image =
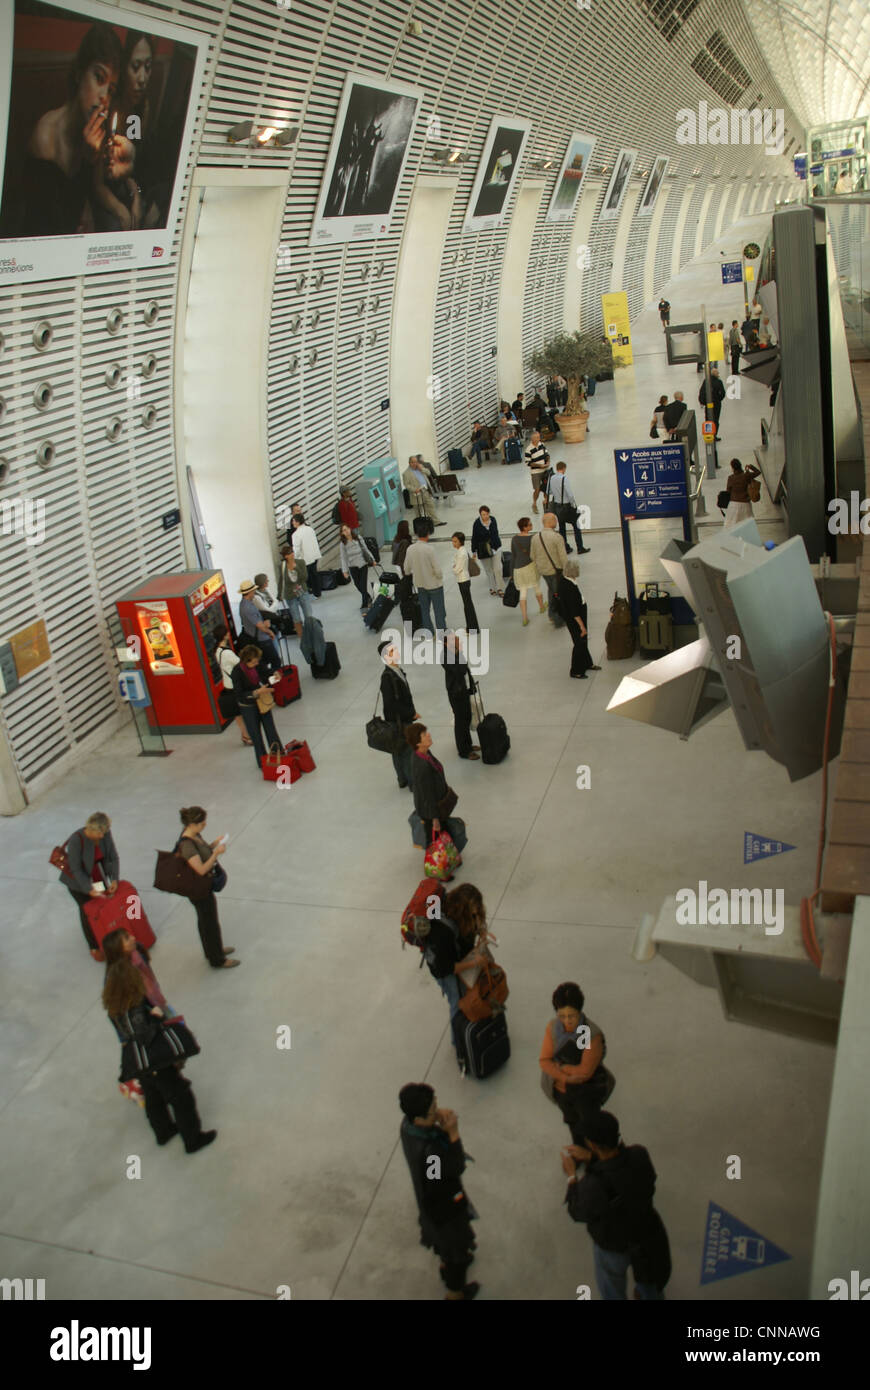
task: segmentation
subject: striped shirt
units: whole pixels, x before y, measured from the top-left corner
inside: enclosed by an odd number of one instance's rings
[[[539,442],[537,445],[533,445],[528,448],[525,455],[528,466],[533,473],[539,472],[544,472],[548,466],[546,457],[547,451],[543,442]]]

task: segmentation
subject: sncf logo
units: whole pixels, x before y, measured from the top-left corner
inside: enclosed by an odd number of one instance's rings
[[[152,258],[157,258],[162,257],[164,253],[164,249],[159,246],[154,246],[151,253]]]

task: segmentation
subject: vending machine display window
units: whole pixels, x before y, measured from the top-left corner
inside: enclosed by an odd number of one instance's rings
[[[169,610],[165,605],[137,605],[137,618],[142,640],[143,659],[148,662],[151,672],[156,676],[184,674],[184,668],[174,632]]]

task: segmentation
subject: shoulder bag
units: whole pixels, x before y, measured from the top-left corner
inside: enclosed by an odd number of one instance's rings
[[[491,1018],[494,1013],[502,1011],[509,992],[505,972],[494,961],[490,960],[484,963],[476,981],[459,1000],[459,1008],[470,1022]]]
[[[169,852],[158,850],[153,886],[160,891],[172,893],[189,899],[194,902],[201,901],[213,891],[213,883],[211,874],[199,875],[191,864],[176,851]]]
[[[267,713],[274,707],[275,703],[274,695],[270,689],[266,688],[257,689],[255,696],[255,701],[259,712],[262,716]]]
[[[481,572],[480,567],[474,556],[469,556],[468,563],[468,570],[469,578],[473,578],[479,576]]]
[[[397,732],[395,726],[382,717],[377,716],[377,709],[381,694],[379,689],[376,699],[373,715],[366,725],[366,736],[368,746],[377,751],[391,753],[395,750],[397,742]]]
[[[55,867],[63,874],[70,876],[70,865],[66,844],[53,848],[49,857],[49,863]]]
[[[749,481],[747,490],[749,501],[753,503],[759,502],[761,498],[761,487],[760,482],[756,476]]]

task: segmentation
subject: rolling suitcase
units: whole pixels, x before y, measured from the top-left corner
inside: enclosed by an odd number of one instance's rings
[[[279,681],[270,687],[276,704],[281,707],[288,705],[301,697],[301,689],[298,668],[291,664],[281,668]]]
[[[672,606],[670,596],[660,592],[658,584],[647,584],[639,601],[639,624],[638,631],[640,656],[647,658],[657,658],[673,650],[674,645],[673,632]]]
[[[452,449],[448,451],[448,463],[451,470],[460,471],[468,467],[467,461],[461,449]]]
[[[523,455],[522,444],[520,440],[516,438],[507,438],[505,445],[505,459],[507,463],[515,463],[521,461]]]
[[[509,751],[511,742],[504,719],[499,715],[494,713],[485,716],[480,722],[477,729],[477,734],[481,751],[481,758],[484,764],[496,764],[501,762]]]
[[[379,594],[375,599],[364,619],[364,624],[369,631],[380,632],[387,618],[396,605],[395,599],[389,595]]]
[[[403,503],[406,510],[411,510],[411,503],[410,492],[408,488],[402,488],[403,499]]]
[[[400,608],[402,618],[404,622],[410,622],[412,626],[412,635],[424,630],[420,602],[417,593],[412,593],[401,601]]]
[[[311,660],[311,674],[314,679],[335,679],[341,670],[341,665],[334,642],[326,642],[325,647],[325,655],[323,664],[319,665],[315,660]]]
[[[460,1010],[453,1016],[452,1027],[457,1050],[457,1059],[463,1072],[477,1079],[484,1079],[492,1074],[510,1058],[510,1043],[504,1011],[495,1013],[492,1017],[475,1022],[469,1022]]]
[[[148,950],[155,944],[156,938],[146,915],[137,891],[129,881],[119,881],[115,894],[89,900],[83,907],[95,938],[100,948],[104,937],[113,930],[121,928],[133,935],[137,942]],[[103,958],[101,949],[98,959]]]

